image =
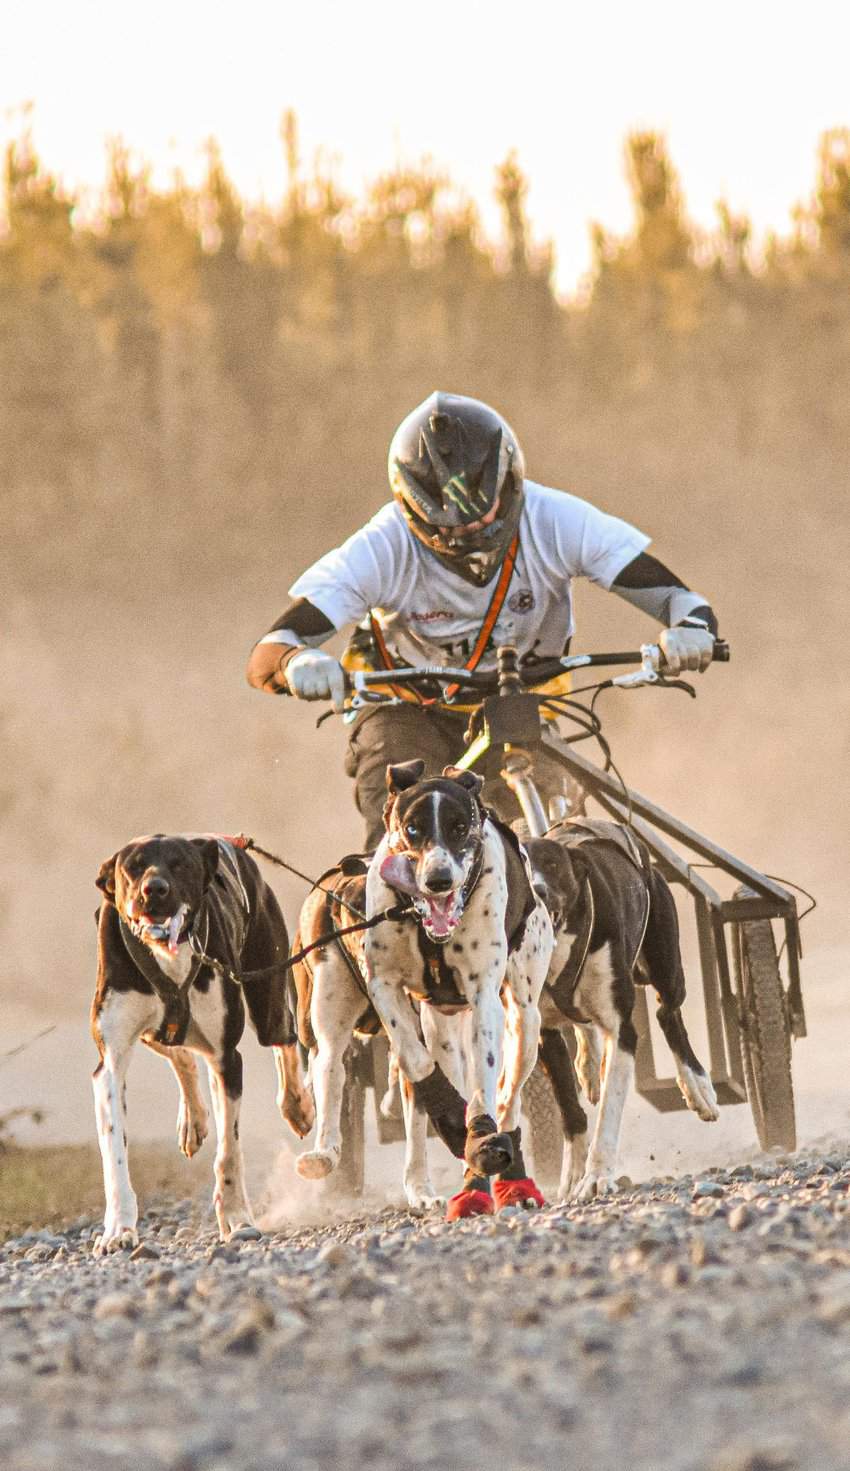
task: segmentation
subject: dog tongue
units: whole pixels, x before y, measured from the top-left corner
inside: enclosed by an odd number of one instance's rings
[[[182,924],[182,916],[183,912],[182,907],[171,918],[168,929],[168,937],[167,948],[171,954],[176,954],[178,950],[178,938]]]
[[[450,934],[455,924],[456,895],[452,893],[442,896],[426,894],[416,885],[414,864],[408,855],[390,853],[383,860],[380,867],[381,878],[390,886],[427,904],[430,927],[434,934],[442,937]]]
[[[412,860],[404,855],[391,853],[384,858],[380,867],[381,876],[387,884],[401,892],[414,896],[421,897],[421,893],[415,882],[415,870]]]
[[[453,927],[455,904],[455,895],[452,893],[441,899],[429,895],[427,899],[431,927],[435,934],[442,936],[450,933]]]

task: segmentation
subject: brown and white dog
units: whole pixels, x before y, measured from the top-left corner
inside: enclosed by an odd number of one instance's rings
[[[653,985],[658,997],[657,1020],[674,1056],[678,1085],[688,1107],[704,1121],[718,1120],[717,1102],[711,1080],[692,1049],[681,1012],[685,991],[676,905],[668,883],[651,861],[646,847],[623,824],[582,817],[556,824],[544,838],[525,841],[537,891],[545,900],[554,925],[555,945],[541,1004],[545,1037],[553,1037],[568,1019],[575,1026],[577,1039],[576,1071],[589,1102],[601,1104],[590,1146],[569,1096],[569,1078],[563,1077],[556,1091],[571,1148],[562,1183],[562,1195],[573,1194],[582,1201],[614,1192],[619,1134],[624,1106],[633,1077],[637,1036],[632,1020],[636,983]]]
[[[189,1158],[199,1149],[207,1133],[207,1113],[200,1091],[195,1053],[203,1057],[207,1065],[218,1139],[213,1200],[221,1236],[257,1235],[245,1187],[239,1132],[242,1062],[238,1049],[247,1011],[261,1044],[273,1048],[279,1079],[278,1106],[297,1133],[305,1134],[313,1124],[312,1100],[302,1084],[293,1024],[286,997],[287,930],[276,898],[251,857],[240,847],[224,838],[156,835],[132,841],[103,863],[96,882],[104,896],[98,915],[98,973],[90,1022],[100,1058],[93,1076],[97,1129],[103,1164],[106,1207],[103,1231],[94,1244],[97,1255],[137,1243],[138,1208],[128,1169],[125,1097],[125,1076],[133,1044],[139,1040],[171,1062],[180,1088],[177,1146]],[[238,985],[227,971],[240,975]]]
[[[384,920],[346,951],[365,979],[363,990],[337,944],[318,952],[312,971],[311,1027],[318,1047],[313,1076],[319,1126],[315,1148],[297,1162],[298,1171],[311,1177],[326,1173],[338,1163],[342,1055],[368,999],[384,1027],[412,1096],[405,1089],[409,1147],[404,1180],[409,1201],[422,1205],[433,1199],[424,1162],[425,1113],[454,1155],[465,1160],[464,1189],[449,1202],[448,1218],[493,1210],[489,1178],[495,1174],[497,1203],[542,1200],[523,1165],[519,1119],[522,1087],[536,1060],[540,1022],[538,1002],[553,947],[552,926],[545,906],[531,888],[530,875],[516,838],[479,805],[480,777],[448,766],[441,777],[423,781],[424,763],[419,760],[388,766],[384,837],[356,891],[342,894],[370,918],[407,904],[408,914]],[[302,940],[336,916],[313,897],[302,915]],[[456,1025],[446,1024],[443,1016],[467,1012],[461,1048]]]

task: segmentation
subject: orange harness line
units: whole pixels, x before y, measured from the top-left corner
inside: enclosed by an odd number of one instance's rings
[[[470,656],[463,667],[470,673],[476,669],[483,655],[504,603],[512,577],[519,548],[519,531],[514,534],[503,561],[496,586]],[[369,612],[371,630],[385,669],[390,670],[395,666],[388,648],[381,628],[374,614]],[[446,700],[452,700],[461,688],[461,683],[455,683],[447,687],[442,698]],[[419,700],[424,705],[438,703],[437,697]],[[401,693],[396,687],[395,693]]]

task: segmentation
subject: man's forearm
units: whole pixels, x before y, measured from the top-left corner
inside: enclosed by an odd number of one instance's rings
[[[334,625],[316,608],[305,599],[300,599],[288,607],[268,632],[252,649],[246,672],[248,682],[254,687],[270,694],[286,693],[288,688],[285,676],[285,669],[290,660],[306,647],[320,645],[335,632]]]
[[[625,567],[614,580],[611,590],[667,627],[691,623],[704,626],[716,637],[718,629],[717,618],[704,596],[691,590],[673,573],[654,557],[644,551]]]

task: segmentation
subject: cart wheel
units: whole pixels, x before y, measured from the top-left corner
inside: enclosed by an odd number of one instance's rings
[[[365,1113],[366,1093],[358,1051],[359,1044],[355,1042],[345,1053],[344,1064],[346,1073],[341,1110],[341,1154],[338,1169],[327,1178],[326,1187],[331,1196],[359,1196],[363,1194],[365,1171]]]
[[[538,1062],[523,1087],[522,1106],[528,1122],[530,1148],[535,1179],[548,1185],[557,1185],[560,1180],[564,1143],[563,1126],[550,1081]]]
[[[736,951],[738,990],[741,1007],[741,1048],[747,1091],[760,1143],[763,1149],[778,1147],[791,1153],[796,1147],[795,1112],[791,1063],[791,1037],[786,1002],[771,922],[766,919],[753,919],[739,923]]]

